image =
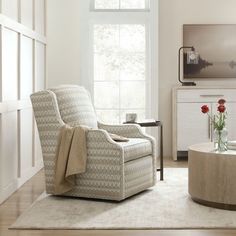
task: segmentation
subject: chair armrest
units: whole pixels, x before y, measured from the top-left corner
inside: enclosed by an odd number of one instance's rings
[[[131,124],[115,125],[111,125],[103,124],[98,122],[98,125],[99,129],[103,129],[110,133],[111,133],[123,136],[129,138],[145,138],[146,136],[146,135],[142,130],[140,126],[136,124]]]
[[[124,151],[121,145],[113,140],[111,138],[106,130],[96,129],[92,129],[87,131],[87,136],[86,140],[87,146],[87,151],[88,155],[91,160],[95,159],[97,161],[101,160],[101,158],[96,158],[99,156],[104,156],[110,159],[111,157],[114,161],[113,162],[114,166],[116,164],[120,165],[124,164]]]
[[[87,131],[87,147],[90,148],[94,149],[95,148],[102,149],[106,149],[117,150],[122,156],[123,152],[123,149],[121,145],[120,145],[111,138],[106,130],[98,129],[92,129]]]
[[[110,133],[112,133],[129,138],[139,138],[148,139],[152,144],[153,156],[156,156],[156,142],[155,138],[149,135],[145,134],[139,125],[135,124],[131,124],[115,125],[109,125],[98,122],[98,128],[101,129],[105,130]]]

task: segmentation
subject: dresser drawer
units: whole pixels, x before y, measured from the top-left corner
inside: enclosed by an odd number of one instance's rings
[[[193,103],[202,102],[216,102],[219,100],[217,99],[223,98],[228,102],[236,102],[236,90],[234,89],[187,89],[183,90],[179,89],[181,90],[177,90],[177,103],[182,103],[195,102]]]

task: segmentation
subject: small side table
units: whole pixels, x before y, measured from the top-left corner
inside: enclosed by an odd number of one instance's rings
[[[159,144],[160,152],[160,168],[156,170],[159,171],[160,171],[160,180],[163,181],[164,179],[164,171],[163,154],[163,126],[161,121],[159,121],[152,119],[146,119],[148,120],[144,120],[133,122],[124,122],[124,124],[137,124],[141,126],[142,127],[159,127],[160,129],[160,134],[159,136],[160,140]]]

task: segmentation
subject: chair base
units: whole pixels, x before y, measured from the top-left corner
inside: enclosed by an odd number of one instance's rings
[[[96,187],[95,184],[95,180],[89,180],[85,178],[85,174],[80,175],[79,178],[80,185],[76,186],[73,190],[62,195],[64,196],[79,197],[84,198],[99,199],[108,200],[121,201],[129,197],[145,190],[155,185],[156,179],[156,172],[153,168],[153,160],[152,156],[147,156],[125,163],[124,168],[124,179],[119,179],[119,182],[113,184],[112,181],[101,179],[96,179]],[[114,188],[115,185],[118,188]]]

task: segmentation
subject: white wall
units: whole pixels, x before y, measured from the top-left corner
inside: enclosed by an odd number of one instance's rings
[[[42,166],[42,156],[37,132],[34,120],[29,95],[33,92],[45,88],[45,49],[46,45],[45,28],[45,4],[44,0],[0,0],[0,59],[1,57],[0,72],[0,204],[9,196],[38,171]]]
[[[78,84],[80,76],[80,65],[79,67],[80,60],[79,39],[80,41],[79,32],[79,6],[80,0],[48,0],[47,3],[47,70],[47,87],[56,86],[62,84]]]
[[[178,84],[177,66],[178,64],[178,50],[181,45],[182,47],[182,24],[236,24],[236,13],[235,15],[236,4],[236,0],[159,0],[159,75],[159,110],[160,118],[164,124],[164,155],[171,157],[171,146],[172,142],[171,137],[172,130],[171,119],[171,89]],[[236,79],[215,79],[205,80],[203,81],[196,81],[198,85],[236,85]]]

